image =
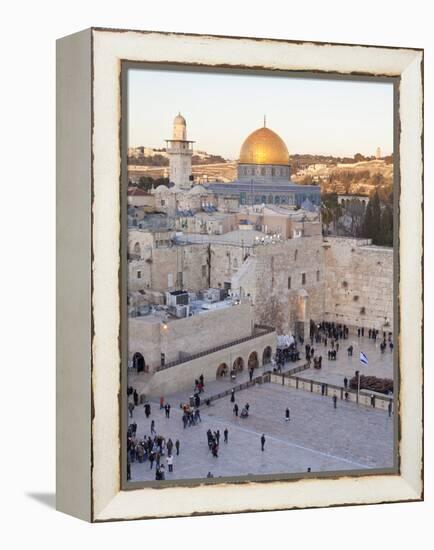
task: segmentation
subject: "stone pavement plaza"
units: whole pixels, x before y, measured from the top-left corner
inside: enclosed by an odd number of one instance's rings
[[[152,415],[146,420],[142,406],[135,407],[133,420],[138,424],[137,436],[149,435],[151,419],[155,420],[156,431],[160,435],[180,441],[180,456],[174,455],[174,473],[168,473],[164,456],[163,460],[166,467],[166,480],[204,478],[210,470],[214,477],[290,473],[303,473],[310,467],[312,472],[393,467],[393,416],[389,418],[387,412],[340,401],[335,409],[330,398],[266,382],[242,391],[236,394],[240,410],[247,401],[250,405],[250,416],[245,419],[235,417],[232,411],[233,405],[228,396],[201,408],[202,423],[183,429],[182,412],[177,403],[166,398],[172,405],[170,419],[165,418],[164,410],[160,410],[158,403],[152,403]],[[131,464],[131,481],[155,481],[155,465],[151,471],[149,460],[141,464],[137,462]],[[214,431],[219,429],[221,433],[219,455],[216,459],[208,449],[206,432],[208,428]],[[223,444],[223,431],[227,426],[229,433],[229,444]],[[260,437],[263,432],[266,438],[265,451],[261,452]],[[291,422],[286,422],[284,416],[287,405],[291,412]]]
[[[382,338],[377,338],[376,342],[372,339],[350,335],[347,340],[339,340],[339,351],[336,360],[327,360],[327,352],[330,347],[325,347],[323,343],[319,344],[314,343],[315,355],[322,355],[322,369],[314,369],[313,367],[299,374],[300,377],[306,378],[337,385],[343,386],[343,381],[346,376],[349,380],[353,377],[356,370],[359,370],[361,375],[371,375],[383,378],[388,378],[393,379],[393,353],[388,346],[384,353],[381,353],[380,348]],[[368,359],[369,364],[367,366],[360,364],[360,352],[364,352]],[[351,344],[353,347],[353,355],[348,358],[347,349]]]

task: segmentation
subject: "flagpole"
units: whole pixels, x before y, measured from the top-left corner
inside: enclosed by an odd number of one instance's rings
[[[359,402],[360,386],[360,371],[358,371],[358,380],[357,397],[357,405]]]
[[[359,401],[360,385],[360,372],[358,369],[355,374],[356,374],[357,378],[357,389],[356,402],[358,405]]]

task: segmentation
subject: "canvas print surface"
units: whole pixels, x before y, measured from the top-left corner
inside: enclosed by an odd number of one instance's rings
[[[123,390],[127,411],[123,437],[126,482],[142,483],[187,480],[305,476],[340,472],[369,473],[396,468],[394,284],[394,87],[387,82],[164,69],[128,68],[124,137],[128,145],[122,162],[126,164],[127,276],[127,382]]]

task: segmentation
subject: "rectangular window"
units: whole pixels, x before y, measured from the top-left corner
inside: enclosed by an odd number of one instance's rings
[[[316,279],[318,283],[320,280],[320,272],[319,269],[316,273]]]
[[[288,286],[288,289],[291,289],[291,277],[288,277],[288,284],[287,282]]]
[[[177,286],[182,286],[183,280],[183,274],[182,272],[178,272],[177,279]]]
[[[168,288],[172,288],[173,286],[173,275],[172,273],[168,273]]]
[[[306,283],[306,273],[302,273],[301,275],[302,275],[301,279],[302,281],[302,285],[305,285]]]
[[[206,277],[207,273],[206,265],[202,265],[202,277]]]
[[[140,279],[142,275],[141,271],[137,271],[137,278]]]

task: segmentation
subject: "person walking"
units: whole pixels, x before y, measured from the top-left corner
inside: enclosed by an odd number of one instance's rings
[[[150,468],[151,470],[153,467],[153,466],[155,458],[155,454],[152,450],[149,454]]]
[[[238,412],[239,408],[237,403],[235,403],[233,410],[233,411],[236,417],[237,416],[238,418]]]
[[[233,404],[235,401],[235,391],[232,387],[231,394],[231,398],[230,400]]]
[[[175,441],[175,445],[177,457],[179,455],[180,443],[178,439]]]
[[[166,458],[167,463],[169,472],[173,472],[173,456],[170,454],[168,454],[168,456]]]
[[[133,416],[133,412],[135,407],[133,402],[130,401],[128,404],[128,409],[130,417],[131,419]]]
[[[344,388],[347,389],[348,385],[348,380],[346,376],[344,379]]]
[[[392,401],[389,401],[388,406],[388,416],[391,417],[392,409]]]
[[[333,403],[335,410],[337,407],[337,396],[335,395],[333,395]]]
[[[133,394],[134,405],[137,406],[138,404],[139,398],[138,393],[136,389],[134,389]]]
[[[374,394],[371,394],[371,405],[374,409],[375,407],[375,398]]]
[[[262,434],[261,439],[261,451],[264,451],[265,444],[266,438],[265,439],[265,434]]]
[[[249,371],[249,378],[251,382],[253,378],[253,368],[250,368]]]
[[[288,407],[287,406],[285,413],[285,418],[286,422],[289,422],[290,420],[290,411]]]
[[[167,450],[169,455],[172,454],[173,447],[173,443],[170,437],[167,442],[167,446],[166,444]]]
[[[229,429],[225,428],[224,433],[224,443],[226,443],[227,445],[228,441],[228,430]]]
[[[164,398],[162,395],[160,398],[160,410],[164,408]]]
[[[155,425],[155,421],[153,419],[151,422],[150,432],[151,430],[151,435],[156,435]]]

